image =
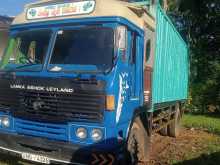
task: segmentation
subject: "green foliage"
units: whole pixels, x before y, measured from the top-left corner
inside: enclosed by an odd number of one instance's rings
[[[204,113],[204,112],[211,111],[220,112],[220,35],[219,31],[220,19],[220,4],[219,0],[169,0],[169,9],[173,15],[180,18],[182,22],[183,29],[182,34],[186,34],[190,45],[190,51],[191,71],[190,92],[190,96],[192,99],[189,106]],[[179,24],[179,22],[176,23]]]
[[[182,122],[183,126],[190,128],[194,127],[192,128],[204,129],[211,133],[219,134],[220,136],[220,116],[211,116],[197,115],[187,114],[183,116]]]

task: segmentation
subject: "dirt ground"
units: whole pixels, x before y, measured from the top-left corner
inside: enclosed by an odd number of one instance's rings
[[[166,137],[159,135],[158,134],[153,136],[152,141],[152,146],[151,165],[169,165],[173,164],[182,165],[192,165],[190,164],[197,165],[201,165],[200,161],[207,165],[211,164],[216,165],[220,164],[220,162],[217,162],[214,160],[212,160],[216,158],[210,158],[208,157],[214,153],[219,153],[216,155],[220,157],[219,151],[220,151],[220,139],[219,135],[210,134],[205,131],[190,129],[183,128],[179,137],[178,138],[174,138]],[[219,161],[220,158],[218,158],[218,161]],[[209,159],[211,159],[210,163]],[[206,163],[203,161],[207,161]]]
[[[205,131],[193,129],[193,128],[189,129],[183,128],[179,137],[177,138],[173,138],[161,136],[157,134],[153,136],[152,141],[152,148],[151,161],[146,165],[220,165],[220,136],[218,135],[208,133]],[[0,165],[28,165],[18,160],[15,160],[11,158],[3,157],[0,154]]]

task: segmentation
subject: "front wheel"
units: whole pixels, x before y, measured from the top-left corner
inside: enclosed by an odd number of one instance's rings
[[[129,154],[130,160],[130,164],[135,165],[143,164],[144,163],[148,161],[149,161],[150,156],[151,144],[150,136],[147,133],[139,117],[135,119],[131,128],[127,144],[127,149]]]

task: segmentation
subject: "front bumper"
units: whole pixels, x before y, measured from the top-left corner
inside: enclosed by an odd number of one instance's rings
[[[9,134],[5,134],[1,133],[0,136],[0,148],[1,152],[6,152],[14,155],[20,157],[22,153],[28,153],[46,156],[47,157],[49,158],[51,163],[54,164],[90,164],[94,165],[99,164],[117,164],[118,161],[116,157],[119,153],[120,149],[116,148],[112,150],[112,149],[109,151],[105,151],[101,149],[99,149],[94,146],[86,146],[76,145],[71,143],[51,140],[46,139],[20,135]]]

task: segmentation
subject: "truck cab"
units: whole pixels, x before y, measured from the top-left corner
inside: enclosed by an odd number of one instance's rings
[[[16,155],[26,160],[48,164],[52,163],[65,164],[96,164],[107,163],[112,164],[120,162],[135,164],[142,158],[136,159],[135,150],[133,134],[139,130],[138,140],[143,142],[143,156],[149,151],[148,142],[153,129],[158,129],[158,123],[153,123],[153,117],[154,105],[158,105],[153,101],[154,94],[152,89],[153,83],[153,69],[155,61],[156,41],[156,23],[154,15],[149,11],[136,3],[124,2],[117,0],[110,0],[106,1],[100,0],[64,1],[43,0],[39,2],[27,5],[23,13],[16,17],[11,27],[8,45],[0,65],[0,149]],[[169,114],[173,122],[173,110]],[[159,113],[155,113],[157,118]],[[143,161],[147,160],[144,156]]]

